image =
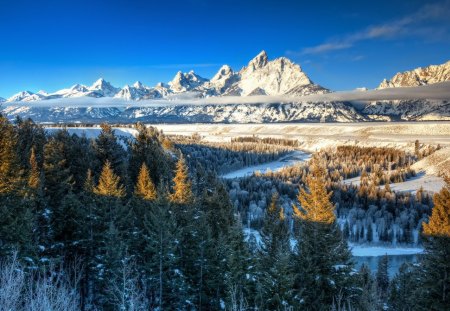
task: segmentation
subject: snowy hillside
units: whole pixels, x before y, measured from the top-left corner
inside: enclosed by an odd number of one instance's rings
[[[450,81],[450,60],[445,63],[440,65],[431,65],[427,67],[421,68],[420,67],[410,71],[406,71],[402,73],[397,73],[394,77],[389,80],[384,79],[379,86],[380,89],[386,88],[397,87],[407,87],[424,85],[437,83],[446,81]]]

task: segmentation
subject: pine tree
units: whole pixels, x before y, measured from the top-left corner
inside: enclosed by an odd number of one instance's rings
[[[301,188],[298,195],[298,200],[301,206],[301,209],[294,205],[294,215],[301,220],[308,222],[314,222],[328,224],[334,223],[336,219],[334,212],[334,206],[330,200],[332,193],[327,191],[325,187],[325,181],[324,176],[326,176],[325,168],[320,167],[316,160],[312,162],[311,173],[307,176],[308,193],[306,189]]]
[[[284,309],[291,305],[292,289],[294,277],[292,272],[291,261],[291,255],[289,229],[285,220],[283,209],[278,206],[278,194],[274,193],[261,229],[262,244],[258,255],[259,263],[258,271],[260,272],[259,281],[260,301],[264,304],[260,307],[264,309],[277,310]]]
[[[156,199],[157,192],[155,186],[150,177],[150,175],[147,167],[145,163],[143,163],[140,170],[136,184],[135,189],[135,194],[142,199],[151,201]]]
[[[432,214],[430,218],[428,223],[423,223],[423,233],[428,236],[435,236],[450,237],[450,184],[447,179],[447,184],[443,187],[439,193],[437,193],[433,196],[433,200],[434,206],[432,210]]]
[[[115,174],[113,170],[109,161],[106,161],[101,172],[98,185],[94,189],[94,193],[101,196],[114,197],[120,198],[125,196],[125,191],[124,187],[120,183],[120,177]]]
[[[31,154],[31,149],[34,149],[35,154],[38,165],[42,167],[43,159],[43,148],[46,141],[45,132],[43,128],[35,123],[30,119],[23,120],[18,117],[15,121],[17,133],[17,140],[18,158],[21,169],[25,170],[29,170],[29,161]]]
[[[8,193],[14,190],[17,185],[18,179],[17,180],[18,166],[18,160],[16,152],[17,136],[16,132],[13,126],[4,116],[0,114],[0,194]]]
[[[135,127],[137,131],[137,134],[134,140],[130,142],[129,151],[130,149],[129,172],[130,180],[136,180],[140,170],[142,163],[145,163],[149,170],[151,180],[158,186],[161,182],[165,183],[169,182],[169,178],[172,162],[168,155],[161,146],[160,139],[161,134],[154,127],[148,127],[141,123],[137,123]]]
[[[378,263],[378,267],[376,277],[377,286],[379,295],[383,302],[386,299],[389,285],[388,266],[388,259],[387,255],[380,257]]]
[[[350,303],[355,299],[355,282],[351,272],[353,265],[351,261],[351,255],[347,244],[344,240],[335,220],[334,207],[330,200],[331,194],[325,187],[325,171],[315,160],[311,165],[311,171],[307,178],[308,191],[300,188],[299,200],[302,207],[293,206],[295,219],[298,221],[296,261],[294,266],[296,277],[294,284],[298,308],[313,310],[319,310],[330,308],[335,303],[339,305]]]
[[[186,292],[186,281],[184,273],[182,269],[180,247],[181,249],[180,236],[180,230],[177,226],[175,218],[173,214],[170,210],[170,205],[167,199],[164,195],[159,195],[151,209],[147,209],[144,222],[143,236],[145,243],[143,251],[142,249],[144,261],[143,265],[146,272],[149,290],[154,298],[154,304],[152,308],[166,309],[167,308],[182,309],[185,304]]]
[[[421,284],[419,294],[418,292],[420,310],[445,310],[450,304],[450,203],[450,178],[446,177],[446,184],[440,192],[435,194],[433,198],[434,205],[431,216],[428,223],[423,223],[423,241],[425,249],[421,270]]]
[[[122,180],[126,185],[126,180],[127,176],[126,171],[127,171],[126,162],[127,156],[126,152],[122,146],[118,141],[114,131],[110,125],[103,123],[101,126],[101,132],[97,138],[93,142],[93,148],[95,155],[97,159],[97,163],[95,173],[96,177],[98,173],[100,173],[102,169],[102,165],[108,161],[111,167]]]
[[[41,186],[41,172],[38,165],[35,153],[34,148],[31,149],[30,162],[30,171],[28,179],[28,187],[34,191],[38,191],[38,190]]]
[[[73,176],[70,170],[69,162],[66,156],[67,154],[67,149],[69,144],[67,131],[59,131],[56,135],[52,136],[44,147],[44,163],[43,167],[45,183],[45,193],[48,203],[51,208],[58,206],[63,198],[73,189]]]
[[[183,156],[181,155],[177,163],[176,167],[175,176],[173,179],[174,186],[173,187],[173,191],[170,197],[171,202],[178,204],[186,204],[192,202],[193,196],[191,186],[191,182],[189,181],[188,170]]]
[[[421,284],[417,280],[418,273],[411,264],[403,263],[400,267],[398,272],[393,279],[391,283],[389,297],[389,303],[390,307],[394,310],[416,310],[417,307],[416,302],[417,297],[415,297],[416,291],[421,289]]]
[[[240,219],[236,219],[231,228],[227,240],[220,244],[224,246],[224,250],[219,255],[226,259],[226,265],[224,281],[227,288],[227,309],[233,310],[232,306],[236,296],[246,300],[249,305],[254,305],[253,284],[252,280],[255,278],[255,266],[253,258],[248,246],[244,239],[244,235],[242,226],[242,222]]]

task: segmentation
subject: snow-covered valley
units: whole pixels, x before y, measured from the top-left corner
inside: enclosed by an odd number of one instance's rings
[[[202,141],[216,143],[226,143],[237,137],[248,136],[294,139],[299,141],[298,149],[287,154],[274,161],[258,165],[250,166],[226,173],[222,177],[226,179],[244,178],[255,173],[262,174],[269,172],[276,172],[286,167],[298,165],[309,159],[311,153],[323,149],[334,148],[339,145],[367,147],[393,147],[412,152],[414,148],[414,143],[417,138],[421,143],[435,145],[439,144],[444,148],[412,165],[418,171],[417,176],[403,182],[390,184],[391,189],[395,192],[415,192],[422,187],[425,191],[438,192],[443,185],[443,180],[438,174],[444,170],[450,157],[450,122],[399,122],[397,123],[378,123],[326,124],[322,123],[308,124],[293,123],[277,124],[153,124],[167,135],[183,135],[187,136],[198,135]],[[388,254],[390,265],[389,272],[392,277],[403,262],[414,262],[423,251],[421,247],[415,244],[395,244],[391,245],[381,242],[376,238],[372,243],[352,243],[351,247],[355,262],[359,265],[364,263],[368,265],[375,271],[380,256]],[[85,135],[89,138],[95,138],[100,133],[101,129],[97,127],[72,128],[67,128],[70,134]],[[136,129],[125,127],[115,127],[116,136],[129,138],[136,134]],[[359,176],[342,182],[357,185],[359,181]],[[47,127],[47,131],[53,131],[58,128]]]

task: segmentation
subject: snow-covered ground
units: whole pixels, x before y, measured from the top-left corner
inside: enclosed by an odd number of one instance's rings
[[[257,135],[259,137],[273,137],[300,140],[300,149],[312,152],[322,148],[333,147],[340,145],[380,146],[401,148],[414,151],[414,143],[416,139],[425,144],[441,144],[441,146],[450,146],[450,122],[444,121],[442,122],[398,122],[344,123],[278,123],[256,124],[158,124],[152,125],[168,134],[185,135],[200,134],[206,141],[230,141],[232,137]]]
[[[151,125],[170,135],[191,135],[198,132],[206,141],[229,141],[234,137],[255,135],[259,137],[273,137],[300,140],[300,149],[312,152],[322,148],[333,147],[340,145],[381,146],[402,148],[414,151],[414,143],[416,139],[425,144],[439,144],[450,147],[450,121],[441,122],[386,122],[356,123],[278,123],[256,124],[158,124]],[[100,131],[100,127],[86,128],[66,128],[72,133],[85,133],[89,137],[96,137]],[[118,127],[114,129],[118,135],[131,135],[135,133],[135,129]],[[448,152],[440,155],[446,159],[450,156]],[[49,131],[54,130],[48,126]]]
[[[410,192],[414,193],[422,187],[424,191],[438,192],[444,187],[445,183],[442,177],[437,176],[428,174],[424,172],[419,172],[415,177],[411,178],[406,181],[398,183],[391,183],[390,186],[391,190],[399,192]],[[357,186],[360,182],[360,176],[352,178],[343,180],[343,183],[349,185],[351,184]],[[381,185],[380,188],[384,188],[384,185]]]
[[[79,136],[85,135],[87,139],[88,138],[95,138],[99,135],[101,131],[101,127],[66,127],[67,131],[68,131],[70,135],[75,134]],[[134,135],[138,132],[134,129],[130,128],[114,127],[115,134],[118,136],[127,137],[134,137]],[[59,130],[63,128],[56,127],[58,128],[52,127],[45,127],[46,131],[51,134],[51,133]]]
[[[222,178],[229,179],[239,178],[252,175],[252,174],[257,172],[264,173],[271,171],[278,171],[286,167],[296,165],[305,161],[310,158],[310,154],[299,151],[294,151],[286,155],[275,161],[270,162],[258,165],[246,167],[226,174],[222,175]]]
[[[356,257],[363,257],[382,256],[386,255],[390,256],[407,255],[421,254],[424,250],[423,248],[415,247],[399,247],[385,246],[387,247],[379,246],[372,246],[364,245],[350,244],[352,255]]]

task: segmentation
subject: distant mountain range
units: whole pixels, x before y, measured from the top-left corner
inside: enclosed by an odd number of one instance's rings
[[[311,81],[299,65],[284,57],[269,61],[266,51],[262,51],[237,73],[228,65],[223,65],[211,80],[204,78],[192,71],[185,73],[179,71],[169,83],[159,83],[153,87],[146,86],[139,82],[119,88],[113,86],[102,78],[90,86],[77,84],[69,88],[60,90],[53,93],[23,91],[5,100],[3,110],[11,119],[16,116],[31,117],[39,122],[99,122],[107,120],[114,122],[234,122],[238,123],[289,122],[299,121],[304,122],[351,122],[377,120],[450,120],[450,100],[389,100],[369,101],[356,105],[352,102],[338,101],[304,101],[267,104],[259,103],[246,104],[237,102],[233,104],[208,104],[208,98],[262,96],[303,96],[315,94],[327,94],[331,91]],[[378,89],[420,86],[450,81],[450,61],[441,65],[436,65],[396,74],[391,80],[383,80]],[[161,99],[168,101],[175,100],[173,105],[139,105],[140,101]],[[185,105],[182,100],[190,100],[203,97],[203,105]],[[105,105],[110,98],[112,102],[121,101],[127,103],[121,107]],[[75,98],[84,104],[79,106],[67,105],[71,98]],[[51,105],[33,105],[36,101],[44,102],[51,99]],[[99,107],[97,99],[101,100],[103,104]],[[364,93],[365,88],[357,90]]]
[[[420,67],[410,71],[406,71],[402,73],[397,73],[394,77],[389,80],[384,79],[379,86],[379,89],[389,88],[396,87],[409,87],[426,85],[438,83],[446,81],[450,81],[450,61],[440,65],[431,65],[427,67],[421,68]]]
[[[213,78],[209,80],[198,75],[193,71],[186,73],[179,71],[169,83],[159,83],[153,87],[144,86],[139,80],[131,86],[127,85],[121,89],[113,86],[102,78],[98,80],[91,86],[77,84],[69,88],[52,93],[41,91],[35,93],[28,91],[23,91],[8,98],[6,102],[25,102],[49,99],[83,97],[110,97],[132,101],[165,98],[172,95],[187,93],[192,97],[229,96],[274,95],[288,94],[299,95],[304,95],[329,92],[329,90],[313,83],[297,64],[284,57],[269,61],[266,52],[262,51],[244,67],[239,72],[234,72],[232,68],[227,65],[222,66]]]

